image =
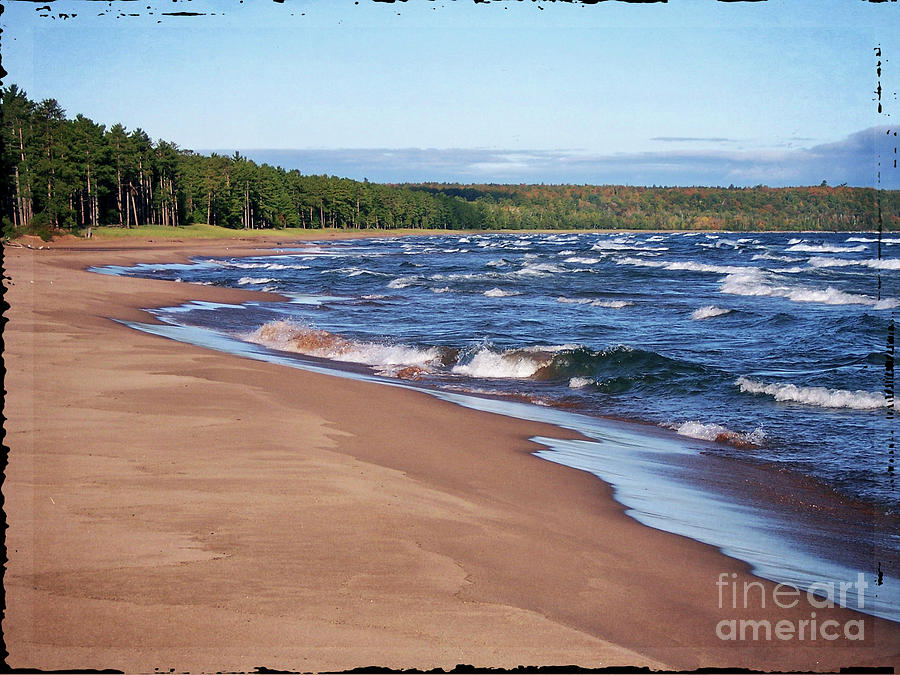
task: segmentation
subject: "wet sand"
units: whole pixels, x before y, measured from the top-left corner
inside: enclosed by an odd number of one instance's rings
[[[240,302],[267,294],[84,272],[87,265],[185,261],[189,255],[253,255],[270,240],[188,242],[64,242],[44,250],[4,249],[9,323],[4,327],[9,459],[3,491],[8,522],[7,612],[2,624],[10,666],[47,669],[114,668],[130,672],[276,669],[311,671],[374,665],[402,668],[576,664],[584,667],[634,665],[655,668],[740,667],[829,671],[848,666],[896,666],[900,649],[900,626],[844,610],[812,607],[803,596],[794,609],[776,606],[770,581],[754,587],[744,608],[741,584],[756,581],[742,564],[705,545],[642,526],[626,516],[607,486],[589,474],[534,458],[531,436],[573,437],[570,431],[457,407],[426,394],[311,373],[206,350],[134,331],[109,319],[150,320],[142,309],[193,300]],[[794,639],[720,640],[715,627],[731,619],[783,621],[795,627]],[[864,621],[864,640],[809,638],[798,640],[796,629],[814,613],[817,623]],[[719,578],[738,584],[735,609],[730,586],[716,587]]]

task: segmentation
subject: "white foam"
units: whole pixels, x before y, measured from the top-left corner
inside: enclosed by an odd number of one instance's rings
[[[691,315],[691,319],[696,320],[700,320],[723,315],[731,312],[733,310],[726,308],[722,308],[711,305],[704,306],[694,311]]]
[[[589,298],[574,298],[558,297],[557,302],[568,304],[579,304],[588,305],[596,307],[621,308],[633,305],[633,302],[620,300],[593,300]]]
[[[869,247],[862,245],[852,247],[828,245],[813,245],[798,243],[785,249],[786,251],[797,252],[822,253],[860,252],[868,250]]]
[[[435,293],[439,294],[452,292],[452,289],[449,287],[444,287],[436,288],[434,287],[430,289],[434,293]]]
[[[805,259],[804,258],[784,256],[773,255],[769,253],[763,253],[759,254],[754,254],[751,259],[752,261],[761,260],[769,260],[792,263],[801,262]]]
[[[720,274],[725,274],[741,272],[750,268],[738,266],[714,265],[692,261],[665,261],[647,260],[631,257],[626,257],[615,260],[616,264],[626,264],[636,266],[660,268],[676,271],[687,271],[708,272]]]
[[[854,237],[849,237],[845,243],[854,242],[874,243],[878,242],[878,238]],[[884,237],[880,240],[882,244],[888,244],[888,245],[900,243],[900,239],[896,238],[888,238]]]
[[[547,363],[534,358],[529,355],[517,351],[509,352],[495,352],[485,347],[476,353],[467,363],[454,366],[451,372],[471,377],[482,378],[528,379]]]
[[[259,284],[264,284],[274,282],[278,279],[263,277],[248,277],[242,277],[238,280],[237,285]]]
[[[387,284],[388,287],[394,289],[402,289],[412,285],[421,280],[421,277],[417,276],[405,276],[401,277],[398,277]]]
[[[267,263],[253,263],[230,261],[223,261],[218,264],[224,267],[228,268],[247,269],[261,269],[267,267]]]
[[[858,266],[864,266],[876,269],[889,269],[893,270],[900,269],[900,259],[894,258],[882,259],[849,260],[818,256],[809,259],[809,264],[814,267],[820,268],[835,267]]]
[[[726,442],[739,445],[744,444],[761,445],[765,439],[765,433],[759,428],[748,434],[735,432],[721,425],[713,423],[704,423],[697,421],[686,421],[682,423],[664,424],[663,426],[674,430],[677,434],[696,439],[717,442]]]
[[[900,305],[900,301],[894,298],[878,300],[867,295],[847,293],[831,287],[817,289],[798,286],[792,286],[776,283],[758,269],[748,269],[741,272],[727,275],[720,286],[720,292],[734,295],[751,296],[783,297],[795,302],[808,302],[832,305],[864,305],[879,309],[889,309]]]
[[[614,241],[604,241],[598,242],[591,247],[591,250],[597,251],[616,250],[622,251],[626,250],[637,251],[668,251],[669,247],[661,247],[641,246],[636,243],[612,240]]]
[[[517,291],[508,291],[496,287],[491,289],[484,292],[483,295],[490,297],[503,297],[520,295],[521,293]]]
[[[531,264],[529,263],[519,270],[513,273],[518,276],[546,276],[552,274],[567,271],[555,265],[548,263],[543,263]]]
[[[290,320],[276,320],[265,324],[255,331],[242,337],[249,341],[283,351],[288,351],[343,362],[347,362],[378,366],[416,366],[425,367],[437,363],[441,356],[440,351],[434,347],[426,349],[401,345],[395,345],[353,340],[303,325]]]
[[[563,262],[570,263],[595,264],[601,261],[597,258],[574,256],[567,258]]]
[[[883,394],[859,390],[854,391],[831,389],[823,387],[802,387],[792,384],[767,384],[744,377],[739,377],[735,382],[742,392],[757,394],[767,394],[782,402],[788,401],[829,408],[845,408],[861,410],[883,408],[889,405]],[[897,408],[896,401],[893,406]]]
[[[579,389],[591,385],[594,381],[589,378],[578,377],[574,377],[570,379],[568,386],[573,389]]]
[[[562,351],[576,349],[576,344],[535,346],[498,352],[487,345],[479,348],[470,358],[454,366],[451,371],[455,374],[478,378],[517,379],[528,379],[550,363],[555,353]]]
[[[265,269],[272,270],[278,270],[293,269],[300,270],[311,269],[311,267],[307,265],[293,265],[287,264],[273,263],[265,266]]]

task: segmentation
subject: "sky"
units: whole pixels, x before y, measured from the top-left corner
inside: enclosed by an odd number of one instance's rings
[[[900,12],[895,3],[858,0],[769,0],[762,2],[676,0],[666,3],[591,2],[538,0],[412,0],[397,2],[366,0],[134,0],[10,1],[1,17],[4,84],[16,84],[34,99],[56,98],[71,117],[79,112],[107,126],[118,122],[200,152],[240,150],[245,156],[303,171],[379,181],[610,183],[657,185],[808,185],[822,182],[900,188],[895,161],[900,71]]]

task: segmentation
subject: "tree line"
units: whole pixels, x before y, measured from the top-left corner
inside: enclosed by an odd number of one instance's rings
[[[152,224],[171,226],[199,223],[235,228],[327,228],[558,229],[562,228],[697,229],[878,229],[880,220],[887,229],[899,229],[898,192],[849,187],[769,188],[653,188],[621,186],[405,184],[381,184],[322,175],[311,175],[255,162],[241,155],[201,155],[164,140],[154,141],[140,128],[129,131],[120,123],[108,128],[80,114],[70,119],[55,99],[34,102],[13,84],[2,89],[2,128],[0,154],[3,184],[2,222],[5,237],[32,231],[66,230],[75,231],[106,224],[128,228]]]
[[[120,123],[107,128],[80,114],[69,120],[57,101],[50,99],[36,103],[14,85],[2,90],[2,158],[5,194],[2,213],[5,235],[42,228],[76,230],[103,225],[137,227],[148,224],[175,226],[200,222],[230,228],[420,228],[477,229],[487,226],[481,208],[459,197],[330,176],[307,175],[257,163],[237,153],[231,156],[197,154],[162,139],[155,142],[140,128],[129,131]]]
[[[739,231],[766,230],[877,230],[880,226],[890,230],[900,229],[900,191],[842,186],[830,187],[823,181],[820,186],[775,188],[759,185],[755,187],[645,187],[613,185],[468,185],[437,183],[406,185],[412,189],[460,197],[472,203],[482,204],[492,227],[518,229],[647,229],[658,230],[713,229]]]

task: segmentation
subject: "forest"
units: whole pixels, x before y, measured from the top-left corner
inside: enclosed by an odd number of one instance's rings
[[[568,229],[868,230],[900,228],[899,191],[828,185],[783,188],[755,187],[643,187],[616,185],[538,185],[382,184],[323,175],[311,175],[255,162],[239,153],[202,155],[162,139],[154,140],[139,127],[129,131],[120,123],[108,128],[82,115],[69,118],[56,100],[33,101],[13,84],[2,89],[2,145],[0,151],[3,181],[2,225],[4,238],[26,233],[81,232],[101,225],[132,228],[150,224],[173,226],[201,223],[239,229],[283,228]]]

